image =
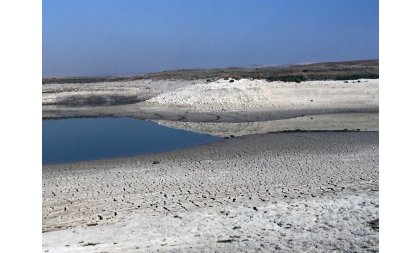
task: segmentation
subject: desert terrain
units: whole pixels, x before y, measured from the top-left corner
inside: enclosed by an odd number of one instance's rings
[[[43,251],[48,252],[295,252],[378,252],[379,236],[379,161],[379,85],[378,60],[312,64],[278,67],[167,71],[133,77],[45,79],[43,85],[42,107],[44,120],[77,117],[128,117],[151,120],[166,126],[226,138],[214,143],[163,153],[123,158],[43,166]]]

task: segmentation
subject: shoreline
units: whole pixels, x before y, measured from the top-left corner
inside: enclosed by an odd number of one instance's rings
[[[174,252],[197,251],[207,248],[218,251],[261,250],[271,251],[279,248],[285,251],[310,247],[319,250],[346,250],[361,251],[378,248],[378,233],[368,224],[378,218],[378,132],[288,132],[259,134],[227,139],[201,146],[157,154],[108,160],[43,166],[43,249],[52,252],[63,250],[80,250],[88,252],[105,251],[123,251],[128,252],[161,250]]]
[[[63,166],[72,165],[79,165],[85,167],[94,166],[95,164],[99,164],[113,162],[123,162],[128,161],[131,159],[141,159],[144,157],[164,155],[167,153],[180,152],[191,149],[201,148],[205,149],[207,145],[220,145],[224,141],[235,138],[258,135],[267,134],[311,134],[324,133],[328,134],[339,133],[379,133],[379,130],[350,130],[347,129],[343,130],[294,130],[272,131],[265,131],[256,133],[252,133],[240,134],[235,136],[227,134],[215,135],[211,136],[221,137],[221,139],[209,143],[203,144],[199,144],[195,146],[177,148],[172,150],[155,152],[125,156],[112,157],[100,159],[90,160],[84,160],[72,162],[52,163],[42,164],[42,169],[52,167],[58,168]],[[195,133],[211,135],[206,133],[201,133],[197,131],[194,131]],[[53,120],[62,120],[60,119],[50,119]],[[186,130],[187,131],[191,131],[193,130]]]

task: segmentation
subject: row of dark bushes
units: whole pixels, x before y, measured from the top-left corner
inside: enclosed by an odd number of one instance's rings
[[[323,76],[324,75],[312,76],[295,75],[275,76],[270,76],[265,79],[270,82],[275,81],[291,82],[295,82],[299,83],[303,81],[320,80],[348,80],[369,79],[377,79],[379,78],[379,74],[369,73],[365,73],[367,74],[359,74],[343,75],[331,76],[327,75]]]

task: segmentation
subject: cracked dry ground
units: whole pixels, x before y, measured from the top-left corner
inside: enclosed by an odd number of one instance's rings
[[[139,246],[122,242],[100,241],[100,236],[88,249],[109,244],[108,250],[115,246],[117,251],[152,250],[160,236],[163,241],[157,249],[172,251],[197,250],[201,247],[228,250],[261,250],[262,244],[271,245],[273,250],[292,250],[300,247],[317,250],[322,246],[324,250],[345,249],[377,251],[378,233],[371,225],[378,217],[378,132],[318,132],[314,133],[276,133],[238,137],[198,147],[166,153],[128,158],[71,164],[43,166],[43,227],[44,237],[51,238],[54,234],[74,230],[103,229],[137,220],[142,227],[152,233],[160,228],[151,238],[143,237],[136,242]],[[202,236],[210,242],[189,243],[182,240],[182,228],[177,236],[173,235],[175,229],[185,226],[185,236]],[[338,236],[329,248],[323,247],[328,243],[305,235],[309,233]],[[272,232],[264,238],[264,232],[253,230],[249,225],[253,222]],[[245,231],[242,236],[223,233],[227,225],[230,230]],[[209,225],[210,230],[199,233],[199,229]],[[275,228],[265,225],[268,220]],[[245,221],[251,216],[255,221]],[[356,226],[353,230],[345,226]],[[225,221],[221,217],[231,218]],[[214,227],[217,222],[221,227]],[[312,228],[305,228],[310,223]]]

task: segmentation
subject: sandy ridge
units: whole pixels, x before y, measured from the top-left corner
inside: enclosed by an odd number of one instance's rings
[[[144,80],[135,84],[123,84],[128,86],[133,85],[138,88],[135,94],[123,91],[127,88],[121,88],[121,92],[113,94],[100,90],[103,84],[86,85],[86,87],[96,87],[89,91],[68,92],[64,95],[60,93],[43,94],[43,117],[48,118],[86,116],[110,116],[133,117],[142,119],[165,120],[191,122],[245,122],[274,120],[292,118],[302,116],[338,113],[370,113],[379,111],[379,79],[364,79],[356,81],[311,81],[298,83],[278,82],[268,82],[264,80],[256,80],[242,79],[238,81],[221,79],[211,82],[203,80],[192,81],[172,80],[162,80],[158,81]],[[72,106],[59,105],[64,101],[74,101],[80,101]],[[97,94],[101,98],[89,99],[85,92]],[[113,87],[120,87],[118,82],[112,82]],[[94,107],[90,101],[95,102],[100,99]],[[115,94],[120,97],[114,100]],[[131,103],[123,104],[127,101]]]

